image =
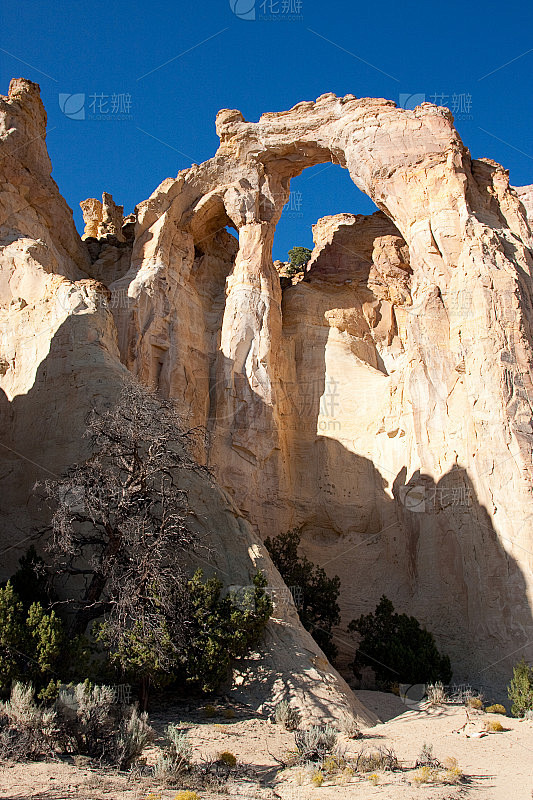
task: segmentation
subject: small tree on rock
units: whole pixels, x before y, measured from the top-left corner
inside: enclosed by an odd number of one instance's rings
[[[303,273],[307,265],[311,258],[312,252],[308,247],[297,246],[289,250],[288,254],[290,261],[287,270],[289,277]]]

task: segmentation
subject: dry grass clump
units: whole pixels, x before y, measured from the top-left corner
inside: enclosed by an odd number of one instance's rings
[[[434,684],[429,684],[427,687],[427,696],[428,700],[431,705],[442,705],[446,703],[447,697],[444,687],[442,682],[439,681]]]
[[[487,720],[484,725],[484,729],[488,732],[504,732],[505,729],[498,720]]]
[[[174,796],[173,800],[200,800],[199,795],[194,791],[185,790],[179,792]]]
[[[345,714],[341,718],[339,722],[340,732],[347,736],[348,738],[353,739],[358,739],[362,737],[362,733],[356,720],[353,716]]]
[[[210,704],[206,704],[204,707],[203,711],[204,715],[208,718],[212,718],[218,715],[218,713],[217,709],[214,705]]]
[[[481,697],[477,696],[471,696],[466,699],[465,704],[467,707],[476,710],[483,710],[483,703]]]
[[[312,783],[317,787],[319,787],[323,784],[324,780],[324,775],[321,770],[318,769],[314,771],[314,772],[311,779]]]
[[[442,763],[432,755],[432,746],[424,744],[421,755],[415,765],[416,769],[411,778],[412,782],[416,785],[427,784],[450,784],[454,785],[460,783],[463,778],[463,772],[459,767],[456,759],[451,757],[446,758]],[[426,759],[426,763],[421,763],[421,756]]]
[[[485,710],[486,713],[492,713],[504,715],[507,713],[505,707],[501,704],[497,703],[486,707]]]
[[[358,753],[354,760],[354,765],[356,772],[369,773],[373,772],[377,770],[384,771],[397,771],[401,769],[400,763],[393,748],[382,746],[377,749],[368,751],[363,749]]]
[[[283,700],[276,705],[273,716],[275,723],[283,726],[290,731],[297,730],[300,724],[301,718],[299,712],[295,709],[291,708],[290,704],[287,700]]]

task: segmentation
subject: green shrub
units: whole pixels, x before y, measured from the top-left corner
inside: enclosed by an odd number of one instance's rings
[[[19,679],[30,680],[40,689],[47,687],[50,692],[50,681],[53,675],[57,675],[58,667],[64,666],[66,643],[63,624],[54,611],[46,613],[41,604],[36,602],[32,603],[26,611],[22,602],[14,590],[9,580],[5,587],[0,589],[0,690],[5,691],[10,688],[13,681]]]
[[[173,682],[195,688],[205,693],[216,691],[230,674],[233,662],[246,655],[259,644],[264,629],[272,612],[272,603],[265,589],[267,581],[260,571],[254,576],[252,585],[237,599],[230,594],[223,595],[223,583],[215,576],[204,581],[202,570],[198,569],[188,583],[188,608],[184,611],[188,616],[186,639],[178,645],[172,638],[170,631],[163,619],[159,626],[147,630],[136,620],[117,637],[115,625],[110,628],[107,620],[97,625],[96,629],[98,641],[108,648],[110,661],[121,668],[132,682],[139,682],[139,677],[160,687]]]
[[[311,634],[328,658],[334,660],[337,654],[337,649],[333,642],[332,626],[340,624],[340,608],[337,601],[340,591],[340,580],[338,576],[329,578],[323,568],[312,563],[305,557],[298,554],[301,535],[297,528],[273,538],[266,538],[265,544],[286,585],[290,587],[297,587],[301,593],[301,602],[297,608],[302,624]]]
[[[513,677],[508,688],[508,696],[512,703],[511,712],[515,717],[524,717],[528,711],[533,710],[533,667],[527,664],[523,657],[515,666],[513,670]]]
[[[442,681],[445,685],[450,682],[452,673],[449,657],[439,653],[432,634],[421,627],[416,619],[407,615],[394,613],[394,605],[383,595],[375,612],[367,615],[363,615],[350,623],[349,630],[358,632],[361,637],[355,659],[352,666],[356,676],[361,679],[361,666],[370,666],[374,671],[377,680],[386,685],[395,682],[410,684]]]
[[[19,569],[9,578],[14,591],[22,602],[24,609],[28,610],[32,603],[39,603],[46,609],[56,597],[51,587],[47,567],[42,557],[37,554],[35,547],[31,545],[25,555],[19,559]]]
[[[21,675],[20,654],[26,645],[23,618],[23,606],[9,581],[5,588],[0,589],[0,690],[4,691],[10,687],[13,681]]]
[[[300,246],[296,246],[289,250],[288,254],[290,261],[287,270],[288,277],[292,277],[295,275],[303,273],[312,255],[312,251],[308,248]]]
[[[215,691],[229,677],[233,661],[245,656],[259,644],[265,627],[272,613],[272,603],[265,589],[267,581],[260,571],[253,577],[253,585],[247,588],[237,599],[230,594],[222,596],[223,584],[216,576],[204,581],[202,570],[197,570],[189,584],[191,611],[190,638],[184,650],[181,674],[186,682],[207,693]]]

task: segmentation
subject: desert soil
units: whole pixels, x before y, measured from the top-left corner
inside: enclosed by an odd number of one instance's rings
[[[80,759],[75,763],[63,761],[0,765],[0,799],[8,800],[173,800],[180,789],[164,787],[149,776],[149,765],[155,760],[166,723],[181,721],[187,725],[197,762],[215,759],[223,751],[231,751],[237,758],[238,766],[225,786],[208,790],[196,789],[201,800],[274,800],[373,800],[469,800],[531,800],[533,785],[533,722],[470,711],[471,722],[461,730],[467,720],[464,706],[407,708],[396,695],[361,690],[357,696],[384,721],[375,727],[363,729],[363,739],[342,741],[348,755],[380,746],[392,746],[405,769],[396,773],[379,773],[374,786],[367,777],[326,778],[319,788],[311,782],[312,772],[296,767],[280,771],[279,763],[294,746],[294,735],[243,708],[219,703],[215,717],[207,716],[203,707],[183,705],[157,711],[150,716],[158,737],[146,754],[146,768],[131,775],[121,775],[92,768]],[[414,763],[424,743],[431,743],[437,759],[455,758],[465,776],[459,785],[415,784]],[[488,719],[500,720],[505,732],[478,736]]]

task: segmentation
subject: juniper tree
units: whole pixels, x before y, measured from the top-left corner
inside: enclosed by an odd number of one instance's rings
[[[93,410],[88,417],[86,435],[90,441],[90,456],[82,463],[72,466],[62,478],[43,484],[54,509],[51,523],[49,547],[54,559],[54,568],[63,578],[62,596],[70,598],[72,612],[71,635],[83,634],[93,621],[104,616],[103,638],[110,650],[120,651],[128,637],[136,641],[139,652],[146,651],[149,666],[163,670],[171,668],[173,657],[186,637],[188,606],[186,554],[200,549],[201,543],[191,524],[192,516],[184,483],[187,473],[207,472],[190,456],[189,449],[194,430],[185,430],[173,404],[129,378],[114,406],[103,411]]]

